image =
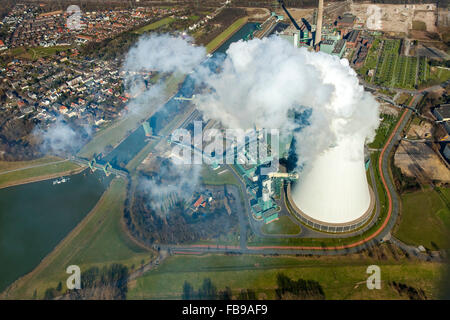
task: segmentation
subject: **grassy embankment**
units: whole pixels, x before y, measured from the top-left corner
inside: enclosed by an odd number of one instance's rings
[[[0,161],[0,188],[1,188],[54,178],[79,172],[84,168],[69,161],[65,161],[62,159],[55,157],[44,157],[42,158],[30,161],[16,161],[14,162]]]
[[[439,195],[436,191],[429,187],[423,190],[414,192],[406,193],[401,196],[402,204],[402,213],[399,226],[395,233],[397,238],[408,244],[415,245],[421,245],[432,250],[449,247],[450,213],[450,209],[446,204],[442,197],[445,197],[448,201],[450,198],[450,188],[441,188],[442,196]]]
[[[31,299],[35,290],[38,298],[42,298],[46,289],[50,287],[56,287],[60,280],[64,284],[68,276],[65,272],[67,266],[74,264],[80,266],[82,272],[90,267],[108,265],[112,263],[120,263],[131,267],[139,267],[142,261],[148,262],[151,257],[152,253],[138,246],[126,235],[122,221],[122,213],[126,190],[126,182],[122,179],[117,178],[112,181],[110,186],[96,205],[91,211],[69,235],[47,256],[43,260],[33,271],[17,281],[6,291],[2,294],[2,298],[15,299]]]
[[[402,298],[397,293],[388,283],[393,280],[424,290],[428,298],[436,298],[440,274],[443,268],[442,264],[412,261],[404,259],[396,260],[389,258],[383,261],[360,254],[343,257],[328,256],[320,257],[291,257],[285,256],[269,257],[247,255],[239,256],[211,255],[197,256],[174,256],[169,258],[155,270],[149,272],[130,284],[128,299],[180,299],[184,281],[189,281],[197,290],[204,278],[210,278],[220,291],[227,286],[231,288],[235,297],[241,289],[253,289],[259,298],[273,299],[276,286],[276,274],[282,272],[294,279],[317,280],[323,288],[326,299],[389,299]],[[382,280],[382,290],[368,290],[366,286],[366,268],[372,264],[380,265]]]
[[[206,45],[207,52],[210,53],[212,52],[225,42],[227,40],[244,25],[248,21],[248,17],[244,17],[237,20],[224,31]]]

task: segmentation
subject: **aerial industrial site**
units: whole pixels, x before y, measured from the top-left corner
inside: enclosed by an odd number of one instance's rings
[[[130,1],[7,1],[0,11],[0,300],[182,300],[173,311],[175,315],[276,315],[268,301],[283,300],[434,300],[450,298],[448,259],[450,244],[450,21],[447,1],[410,1],[382,3],[367,1],[284,0]],[[200,300],[262,300],[257,303],[222,310],[204,307]]]

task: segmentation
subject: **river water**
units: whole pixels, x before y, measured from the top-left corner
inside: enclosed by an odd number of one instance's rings
[[[98,170],[92,174],[89,169],[84,172],[71,176],[69,181],[61,184],[53,184],[54,179],[0,189],[0,292],[19,277],[33,270],[46,255],[76,226],[96,204],[111,181],[111,176],[107,178],[102,171]],[[109,162],[113,167],[122,168],[147,144],[144,138],[144,131],[142,126],[136,130],[115,149],[98,162],[103,163]],[[189,103],[172,99],[148,120],[153,130],[157,134],[172,118],[175,113],[184,111]],[[231,43],[238,41],[256,30],[256,23],[247,23],[229,39],[220,46],[214,53],[214,64],[218,64]],[[187,76],[176,96],[190,97],[194,93],[195,83],[191,77]]]

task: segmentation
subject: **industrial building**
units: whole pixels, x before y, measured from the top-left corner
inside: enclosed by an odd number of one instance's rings
[[[246,186],[253,218],[257,220],[263,220],[265,224],[278,220],[280,208],[276,203],[275,199],[281,199],[281,188],[284,180],[294,180],[299,177],[295,174],[286,174],[270,173],[268,176],[261,173],[263,168],[269,166],[275,157],[283,158],[288,156],[289,150],[293,136],[291,135],[285,135],[280,138],[279,151],[272,153],[263,159],[259,159],[257,154],[252,154],[256,150],[251,151],[244,148],[238,152],[237,159],[239,160],[234,166],[245,182]],[[267,142],[270,138],[270,137],[259,137],[258,144],[260,150],[268,149]],[[264,150],[262,154],[267,154]]]
[[[323,25],[322,21],[323,9],[323,0],[320,0],[318,11],[316,17],[316,24],[310,24],[306,19],[302,19],[302,22],[299,26],[292,18],[293,25],[285,29],[279,36],[284,39],[292,43],[296,47],[305,47],[329,54],[337,56],[341,59],[344,54],[346,49],[346,44],[347,40],[343,38],[341,34],[334,25]],[[350,16],[346,15],[344,17],[346,22],[350,21]],[[286,13],[288,14],[287,9],[285,9]]]

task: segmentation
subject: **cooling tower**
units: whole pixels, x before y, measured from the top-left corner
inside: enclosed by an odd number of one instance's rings
[[[340,226],[340,230],[329,229],[334,232],[350,230],[360,226],[366,222],[374,206],[373,193],[369,188],[366,176],[364,160],[364,140],[349,136],[340,138],[335,146],[329,148],[318,156],[310,165],[305,168],[292,192],[292,198],[296,211],[308,221],[321,226],[335,227]]]

